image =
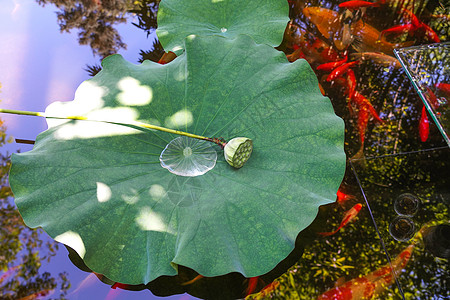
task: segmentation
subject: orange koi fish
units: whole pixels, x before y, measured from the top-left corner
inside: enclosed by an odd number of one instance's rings
[[[318,85],[321,93],[324,97],[326,94],[326,93],[322,85],[319,83]]]
[[[355,42],[351,45],[357,52],[382,52],[386,54],[392,55],[395,48],[401,48],[413,45],[413,41],[394,44],[389,42],[384,39],[380,40],[380,31],[359,19],[358,21],[352,23],[351,27],[352,31],[351,34],[356,37]],[[339,21],[340,17],[338,12],[324,8],[318,7],[305,7],[303,10],[303,14],[314,24],[322,35],[326,38],[333,37],[334,41],[340,41],[342,38],[340,33],[342,26],[341,22]]]
[[[357,38],[357,42],[352,45],[355,50],[359,52],[381,52],[389,55],[393,55],[393,49],[398,48],[402,48],[411,46],[415,43],[412,41],[397,43],[391,43],[383,39],[379,39],[381,32],[376,29],[370,25],[360,20],[355,23],[355,27],[354,34]]]
[[[411,257],[415,245],[411,244],[398,255],[392,263],[392,267],[388,264],[385,265],[371,273],[370,273],[365,276],[356,278],[342,284],[318,296],[318,300],[351,300],[364,299],[368,300],[373,299],[380,299],[379,296],[388,287],[395,281],[394,273],[398,274],[402,270],[405,268]]]
[[[367,60],[369,61],[385,67],[393,67],[400,70],[401,66],[400,62],[396,58],[386,54],[378,52],[363,52],[361,53],[354,53],[350,55],[351,59],[355,60],[356,59],[363,61]]]
[[[331,232],[325,232],[319,233],[320,235],[325,236],[329,236],[333,235],[355,218],[355,217],[360,211],[362,207],[362,204],[358,203],[345,213],[341,223],[337,229]]]
[[[303,10],[303,14],[316,26],[318,30],[326,39],[330,39],[331,36],[336,47],[340,50],[346,49],[353,40],[354,39],[346,40],[344,39],[344,35],[347,38],[352,36],[352,29],[350,24],[345,24],[341,20],[341,15],[337,12],[319,7],[305,7]]]
[[[168,52],[163,54],[159,61],[157,62],[160,64],[166,64],[170,62],[176,58],[177,56],[174,52],[170,51]]]
[[[198,275],[194,278],[193,279],[186,282],[181,283],[182,286],[187,285],[189,285],[199,280],[200,279],[204,278],[204,276],[203,276],[199,274],[200,275]]]
[[[273,282],[264,287],[261,291],[257,294],[256,299],[263,299],[266,297],[277,288],[280,284],[278,281],[273,281]]]
[[[303,10],[303,14],[314,24],[322,35],[327,39],[328,39],[340,30],[341,26],[339,19],[339,13],[332,10],[327,9],[319,7],[305,7]]]
[[[305,58],[311,64],[318,62],[326,62],[335,61],[338,59],[339,55],[332,47],[321,39],[316,38],[311,42],[306,42],[300,45],[301,48],[306,57]]]
[[[428,140],[429,132],[429,121],[427,115],[425,106],[422,107],[421,117],[419,123],[419,134],[422,142],[426,142],[427,138]]]

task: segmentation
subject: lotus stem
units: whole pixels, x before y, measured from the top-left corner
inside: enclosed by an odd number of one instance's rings
[[[41,112],[37,112],[17,110],[5,109],[0,109],[0,113],[5,113],[9,114],[22,115],[35,116],[53,119],[78,120],[90,121],[103,122],[114,124],[129,126],[134,126],[147,129],[151,129],[165,132],[188,137],[207,141],[212,142],[218,145],[223,149],[227,142],[222,139],[211,138],[176,130],[154,125],[136,121],[128,123],[122,122],[116,122],[98,119],[91,119],[86,117],[80,116],[61,116],[49,115],[45,113]]]

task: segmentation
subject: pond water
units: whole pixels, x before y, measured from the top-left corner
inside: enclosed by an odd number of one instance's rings
[[[450,151],[445,136],[435,112],[446,115],[450,94],[440,84],[450,84],[448,69],[441,64],[423,62],[426,71],[438,75],[429,84],[441,100],[438,107],[424,95],[425,104],[394,54],[393,49],[449,41],[450,5],[448,1],[406,0],[376,1],[369,7],[338,7],[343,1],[294,1],[289,1],[291,20],[287,26],[283,42],[277,49],[284,52],[290,61],[306,58],[316,74],[324,94],[330,98],[336,113],[345,121],[345,150],[347,157],[347,169],[335,203],[320,207],[318,216],[311,225],[298,236],[295,251],[274,270],[262,276],[257,285],[258,290],[275,279],[279,284],[272,290],[254,298],[299,299],[450,299],[449,264]],[[141,0],[134,5],[109,7],[101,1],[70,1],[84,3],[77,19],[63,6],[54,6],[61,1],[36,1],[48,4],[42,7],[31,1],[10,1],[1,9],[2,23],[9,33],[2,32],[5,42],[0,48],[0,52],[7,61],[1,63],[2,71],[2,107],[42,111],[54,100],[71,100],[76,87],[98,69],[101,57],[118,52],[134,64],[147,59],[158,61],[164,53],[161,46],[154,39],[155,19],[158,1]],[[42,269],[55,274],[65,271],[72,286],[67,293],[67,299],[152,299],[173,294],[169,299],[192,299],[196,297],[215,299],[236,297],[235,289],[245,291],[249,281],[239,276],[212,279],[204,285],[201,279],[182,287],[172,287],[173,282],[167,278],[159,278],[147,286],[135,286],[136,291],[110,287],[114,282],[97,278],[74,267],[67,257],[67,251],[62,246],[56,257],[42,265]],[[47,127],[43,120],[2,116],[9,133],[18,138],[32,140]],[[13,143],[2,149],[2,153],[30,150],[33,146]],[[54,12],[58,12],[60,25],[73,26],[73,33],[60,33]],[[95,26],[82,17],[106,18],[110,21]],[[195,271],[180,268],[184,278],[195,279]],[[71,259],[82,270],[89,271],[71,253]],[[78,46],[78,40],[91,46]],[[345,68],[345,63],[358,61]],[[184,157],[191,157],[191,153],[183,153]],[[43,233],[41,239],[50,240]],[[57,297],[58,291],[50,297]]]

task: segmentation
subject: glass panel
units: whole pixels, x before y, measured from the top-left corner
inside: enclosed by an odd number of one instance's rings
[[[397,278],[399,285],[398,294],[403,294],[405,299],[448,299],[450,292],[448,288],[450,248],[450,226],[449,219],[450,195],[449,191],[450,181],[447,162],[450,161],[450,150],[447,146],[410,153],[386,155],[382,157],[366,158],[365,162],[353,160],[352,164],[355,170],[371,212],[386,250],[390,258],[393,273]]]
[[[450,42],[404,48],[395,50],[395,53],[420,96],[425,106],[435,122],[447,143],[450,145],[450,109],[448,104],[450,99]]]

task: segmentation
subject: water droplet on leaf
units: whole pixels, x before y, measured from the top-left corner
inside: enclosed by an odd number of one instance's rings
[[[161,153],[160,158],[161,166],[167,169],[172,173],[177,175],[190,177],[202,175],[214,168],[217,158],[217,153],[209,142],[183,136],[174,139],[169,143]]]

